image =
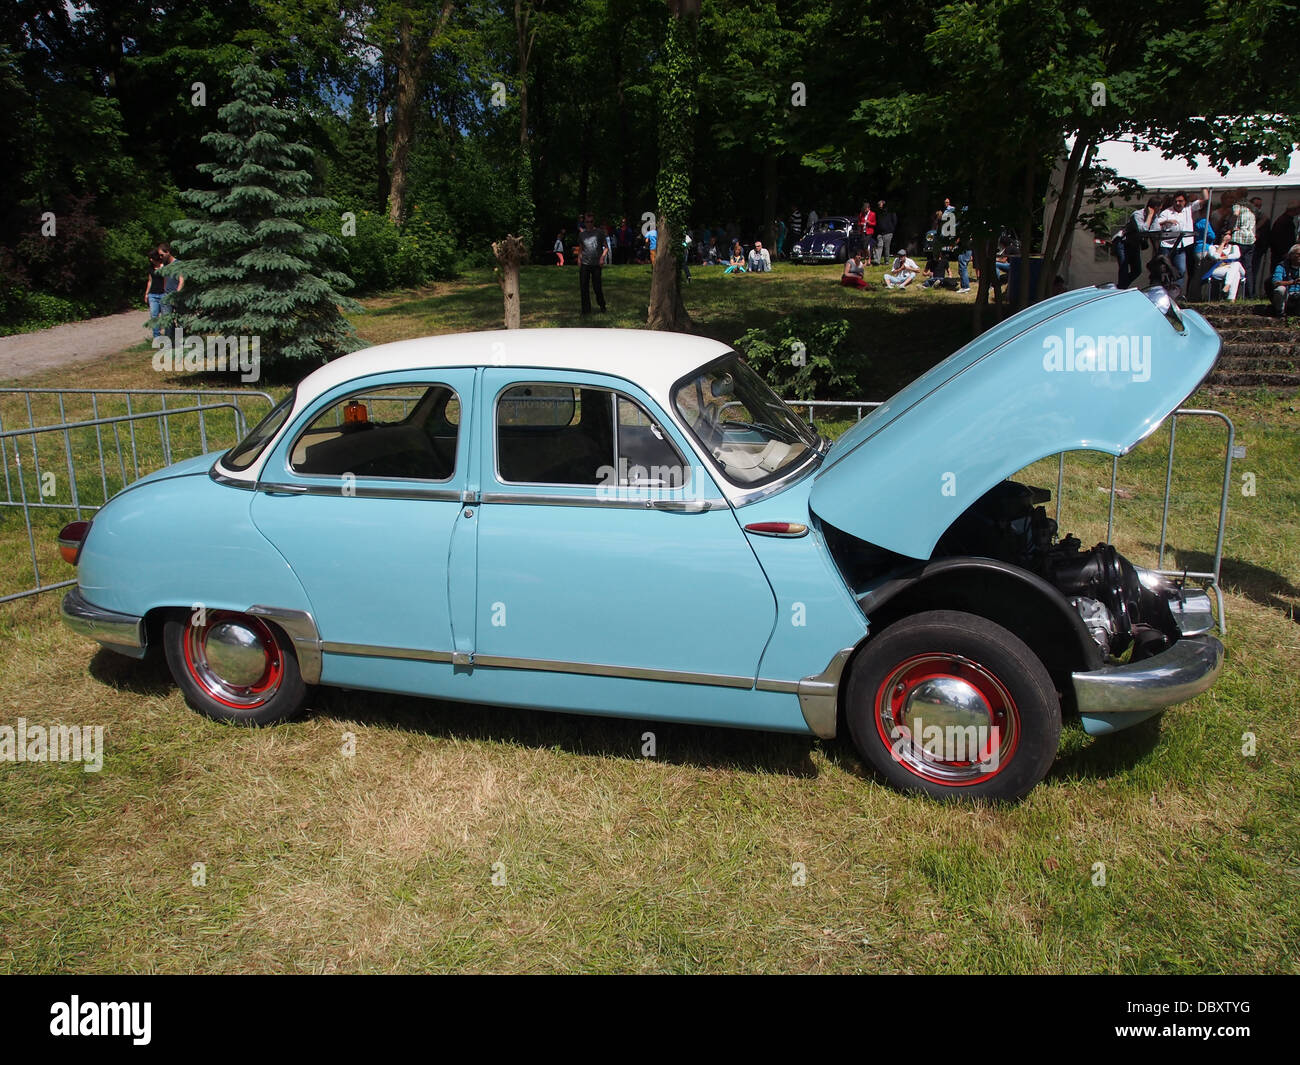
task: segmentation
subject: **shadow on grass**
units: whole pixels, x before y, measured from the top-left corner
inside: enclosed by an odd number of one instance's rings
[[[1108,736],[1093,738],[1089,742],[1076,724],[1066,731],[1064,747],[1044,780],[1049,781],[1103,780],[1112,778],[1118,773],[1130,769],[1148,757],[1160,741],[1162,716],[1157,715],[1120,732]]]
[[[557,712],[444,701],[323,687],[312,696],[312,712],[370,727],[395,728],[439,738],[499,743],[630,761],[642,760],[643,733],[654,732],[657,762],[708,770],[761,772],[803,778],[818,775],[811,759],[813,738],[787,734]]]
[[[655,761],[707,770],[750,771],[812,779],[818,773],[811,759],[814,739],[790,734],[481,705],[320,686],[308,696],[309,713],[369,727],[395,729],[445,739],[490,742],[590,756],[642,760],[643,733],[654,732],[656,749]],[[161,650],[156,649],[140,661],[102,649],[89,663],[92,677],[111,688],[146,696],[166,696],[176,688]]]
[[[1264,607],[1275,610],[1292,622],[1300,623],[1300,590],[1285,575],[1241,559],[1225,556],[1222,560],[1220,578],[1222,587],[1233,591]],[[1211,553],[1170,548],[1176,562],[1172,568],[1208,572],[1214,563]]]

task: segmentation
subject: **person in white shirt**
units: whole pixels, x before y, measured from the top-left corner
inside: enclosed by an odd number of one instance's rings
[[[904,253],[900,253],[894,259],[891,271],[884,276],[885,285],[889,288],[903,288],[908,286],[919,273],[919,265]]]
[[[1202,197],[1189,203],[1185,194],[1178,193],[1166,200],[1160,213],[1155,220],[1155,226],[1162,231],[1161,252],[1169,258],[1174,267],[1180,290],[1185,291],[1189,265],[1194,272],[1196,268],[1194,245],[1194,213],[1210,203],[1209,189],[1202,189]]]
[[[747,262],[749,273],[771,272],[770,253],[765,249],[760,241],[756,241],[748,256]]]
[[[1226,300],[1235,301],[1240,287],[1245,280],[1246,273],[1241,261],[1241,252],[1239,247],[1230,241],[1230,234],[1225,234],[1220,244],[1207,246],[1206,257],[1214,261],[1214,265],[1202,278],[1203,283],[1214,278],[1222,279]]]

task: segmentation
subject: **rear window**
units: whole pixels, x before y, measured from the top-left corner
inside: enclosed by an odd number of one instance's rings
[[[257,459],[267,445],[283,425],[292,409],[296,394],[296,388],[270,411],[255,427],[249,434],[225,455],[221,461],[226,468],[235,471],[241,471],[250,467]]]

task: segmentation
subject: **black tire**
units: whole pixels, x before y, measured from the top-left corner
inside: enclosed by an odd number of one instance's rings
[[[842,264],[846,262],[848,257],[848,252],[847,245],[842,243],[837,248],[835,255],[835,260],[837,263]]]
[[[868,765],[896,787],[942,799],[1019,800],[1044,778],[1056,757],[1061,727],[1061,709],[1055,687],[1040,659],[1016,635],[986,619],[965,612],[937,610],[902,618],[870,640],[854,661],[845,699],[846,721],[856,749]],[[924,723],[925,712],[931,713],[932,726]]]
[[[193,709],[216,720],[254,725],[266,725],[291,719],[303,711],[307,692],[292,646],[279,630],[261,619],[228,611],[207,611],[197,614],[179,611],[167,617],[163,629],[163,641],[170,673]],[[258,670],[257,655],[263,660],[260,676],[253,676]]]

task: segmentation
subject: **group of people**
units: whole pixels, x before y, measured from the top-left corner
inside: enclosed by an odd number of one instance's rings
[[[171,295],[183,289],[186,280],[182,274],[163,275],[162,268],[176,262],[170,243],[163,242],[148,252],[149,270],[146,280],[144,299],[148,307],[152,336],[157,339],[164,332],[158,323],[163,316],[171,313]],[[175,336],[174,324],[165,331],[170,338]]]
[[[1118,262],[1118,288],[1127,288],[1141,276],[1144,245],[1151,250],[1146,267],[1151,284],[1162,284],[1175,294],[1197,299],[1212,294],[1212,286],[1218,282],[1226,299],[1252,298],[1266,290],[1278,315],[1285,314],[1300,291],[1300,278],[1295,276],[1296,261],[1300,260],[1300,200],[1291,200],[1276,219],[1270,219],[1259,196],[1248,198],[1245,189],[1225,192],[1216,206],[1207,187],[1194,201],[1184,193],[1149,197],[1145,205],[1134,210],[1112,242]]]

